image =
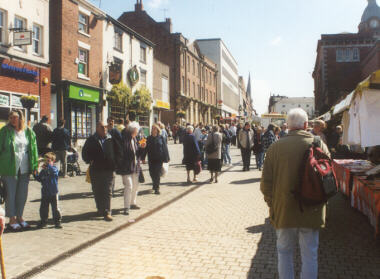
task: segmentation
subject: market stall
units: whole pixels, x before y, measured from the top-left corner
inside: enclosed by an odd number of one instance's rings
[[[359,84],[355,90],[333,108],[330,113],[334,116],[342,113],[342,125],[343,129],[342,144],[352,146],[358,146],[364,149],[380,145],[380,129],[378,129],[380,116],[380,71],[378,71]],[[351,206],[367,216],[371,225],[375,228],[375,236],[380,238],[380,176],[375,172],[369,176],[368,171],[372,170],[377,166],[366,160],[348,160],[334,160],[333,165],[336,175],[340,191],[350,199]]]

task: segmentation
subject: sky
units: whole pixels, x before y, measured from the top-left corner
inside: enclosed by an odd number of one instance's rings
[[[315,64],[317,43],[322,34],[332,34],[344,32],[356,33],[363,12],[368,0],[201,0],[143,0],[144,8],[151,17],[158,21],[163,21],[165,16],[172,18],[173,32],[179,32],[189,39],[219,38],[223,40],[238,63],[239,74],[243,76],[247,85],[249,72],[251,76],[253,105],[259,114],[267,112],[270,94],[277,94],[293,97],[312,97],[314,88],[312,74]],[[118,18],[123,11],[132,11],[137,0],[89,0],[112,16]]]

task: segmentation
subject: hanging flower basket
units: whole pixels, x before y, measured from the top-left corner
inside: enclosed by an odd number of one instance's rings
[[[186,114],[185,112],[180,110],[179,112],[178,110],[176,114],[177,118],[183,118],[187,115]]]
[[[34,107],[36,102],[38,101],[38,98],[36,96],[32,96],[28,95],[29,96],[21,96],[20,101],[23,107],[23,108],[28,109],[30,109]]]

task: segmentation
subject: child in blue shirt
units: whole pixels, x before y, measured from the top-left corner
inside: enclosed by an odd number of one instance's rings
[[[41,199],[40,212],[41,221],[39,227],[44,228],[47,224],[49,212],[49,205],[51,205],[53,217],[55,224],[55,228],[62,228],[61,223],[61,214],[58,208],[58,170],[56,166],[54,166],[54,162],[56,158],[55,153],[49,152],[44,155],[44,164],[40,173],[35,175],[35,179],[42,183],[41,195],[42,195]]]

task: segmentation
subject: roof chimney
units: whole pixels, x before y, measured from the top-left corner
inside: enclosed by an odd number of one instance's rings
[[[171,18],[166,18],[165,21],[164,25],[166,30],[171,33],[172,33],[172,25]]]
[[[136,4],[135,5],[135,10],[136,12],[140,12],[144,10],[142,0],[137,0]]]

